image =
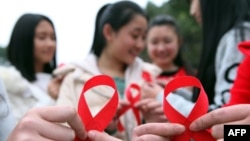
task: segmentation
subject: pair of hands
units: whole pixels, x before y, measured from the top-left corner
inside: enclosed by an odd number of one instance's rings
[[[10,136],[9,135],[8,141],[38,140],[41,141],[70,141],[74,140],[75,136],[84,139],[88,138],[93,141],[122,141],[103,133],[96,131],[92,131],[86,132],[79,117],[74,108],[68,107],[55,107],[50,107],[36,108],[29,111],[25,116],[18,124],[15,128]],[[250,124],[250,104],[242,104],[219,109],[211,112],[199,118],[192,123],[189,128],[193,131],[198,131],[206,129],[212,127],[212,134],[214,138],[219,139],[223,139],[223,130],[224,124]],[[170,123],[149,123],[134,128],[132,141],[153,141],[169,141],[171,136],[174,136],[182,133],[186,130],[182,125]],[[58,123],[67,121],[70,127],[66,127]]]

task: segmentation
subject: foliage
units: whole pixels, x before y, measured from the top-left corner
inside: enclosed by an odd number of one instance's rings
[[[148,1],[147,5],[145,9],[148,14],[149,18],[151,18],[159,14],[168,14],[174,17],[177,21],[180,26],[182,35],[183,35],[183,42],[184,44],[182,50],[184,59],[188,62],[195,68],[197,68],[199,61],[201,46],[201,39],[202,41],[201,34],[201,27],[195,22],[194,18],[190,16],[189,11],[189,5],[187,1],[183,0],[169,0],[158,7],[153,3]],[[145,49],[141,55],[141,57],[147,61],[149,61],[149,59],[146,52]]]
[[[0,47],[0,65],[4,64],[5,62],[6,64],[6,57],[7,59],[6,52],[6,48],[2,47]]]

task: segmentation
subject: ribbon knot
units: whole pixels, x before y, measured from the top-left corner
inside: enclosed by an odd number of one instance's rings
[[[141,95],[140,90],[140,86],[134,83],[132,83],[126,90],[125,92],[127,99],[128,100],[130,104],[128,106],[124,106],[120,111],[117,116],[119,117],[124,114],[130,109],[132,109],[132,110],[134,114],[138,125],[140,124],[140,115],[139,111],[135,106],[134,108],[134,104],[140,100]],[[124,129],[123,124],[122,126],[120,119],[118,122],[118,129],[119,131],[123,131]],[[132,90],[136,90],[137,94],[134,96],[133,97]]]
[[[199,117],[207,113],[208,107],[208,101],[207,96],[200,82],[197,78],[190,76],[182,76],[174,79],[169,82],[166,86],[164,90],[164,96],[163,100],[164,112],[169,121],[174,123],[178,123],[183,125],[186,127],[186,131],[181,135],[175,136],[172,141],[190,141],[188,140],[193,139],[196,141],[215,141],[215,140],[211,135],[208,130],[206,130],[198,132],[193,132],[189,130],[189,127],[192,121],[193,121]],[[166,98],[170,93],[178,88],[184,87],[188,87],[186,86],[193,86],[199,88],[200,88],[200,93],[196,102],[192,110],[188,116],[189,117],[186,117],[179,113],[166,99]]]
[[[112,78],[106,75],[97,75],[88,80],[85,84],[82,90],[82,93],[81,93],[78,105],[78,114],[80,115],[81,119],[85,126],[86,131],[93,130],[97,130],[101,132],[104,130],[113,118],[116,112],[118,105],[118,94],[115,83]],[[92,117],[92,115],[90,111],[85,98],[84,95],[86,91],[98,85],[104,85],[109,86],[114,89],[114,91],[113,95],[109,101],[99,113],[97,113],[95,117]],[[80,139],[76,137],[75,140],[76,141],[81,141]],[[89,139],[84,140],[87,141],[89,141]]]

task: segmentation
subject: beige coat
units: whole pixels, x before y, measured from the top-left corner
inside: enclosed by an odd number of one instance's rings
[[[77,109],[78,105],[78,102],[84,83],[94,75],[102,74],[101,73],[98,68],[97,63],[97,58],[91,53],[86,59],[80,62],[67,65],[57,69],[54,73],[56,75],[62,75],[66,74],[59,92],[59,97],[56,105],[68,105],[72,106]],[[141,74],[143,70],[147,70],[149,72],[154,76],[156,76],[160,73],[160,69],[157,67],[148,63],[143,62],[140,58],[136,58],[135,62],[126,69],[125,76],[125,88],[132,83],[136,83],[141,84],[143,80],[142,79]],[[103,105],[109,100],[113,93],[106,87],[97,87],[97,88],[90,90],[85,97],[87,100],[92,115],[94,115],[101,110]],[[133,116],[132,110],[127,112],[123,118],[122,122],[124,123],[125,127],[125,131],[122,136],[122,139],[129,140],[133,129],[136,125],[136,122]]]
[[[16,68],[12,66],[0,66],[0,76],[3,81],[5,88],[6,88],[10,103],[11,110],[13,113],[18,122],[31,108],[45,106],[50,106],[55,105],[55,100],[51,97],[50,97],[48,93],[38,86],[35,82],[33,83],[30,82],[26,80]]]

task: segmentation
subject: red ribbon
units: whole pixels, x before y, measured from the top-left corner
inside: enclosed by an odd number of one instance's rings
[[[138,126],[140,123],[140,115],[139,111],[135,106],[134,108],[134,104],[140,100],[141,95],[140,90],[140,86],[134,83],[132,83],[126,90],[125,94],[126,94],[127,99],[130,103],[129,106],[126,106],[121,109],[117,116],[119,117],[125,113],[130,109],[132,109],[136,119]],[[122,126],[120,119],[118,122],[118,129],[119,131],[123,131],[124,129],[123,124]],[[133,96],[131,90],[134,89],[138,92],[133,98]]]
[[[118,94],[115,83],[112,78],[106,75],[99,75],[93,77],[86,82],[84,86],[79,100],[78,107],[78,112],[85,126],[86,131],[93,130],[97,130],[101,132],[104,130],[111,121],[115,115],[118,105]],[[112,87],[114,89],[114,93],[111,99],[99,113],[97,113],[95,117],[92,117],[91,113],[89,109],[85,98],[84,95],[87,90],[99,85],[104,85]],[[75,140],[76,141],[81,141],[80,139],[76,137]],[[87,141],[89,141],[89,139],[84,140]]]
[[[208,109],[208,101],[207,96],[200,81],[196,78],[191,76],[181,76],[176,78],[169,82],[165,88],[164,93],[164,101],[163,99],[164,107],[164,112],[169,121],[174,123],[178,123],[183,125],[186,127],[186,131],[182,134],[174,137],[172,141],[190,141],[188,140],[193,139],[196,141],[215,141],[215,140],[211,135],[208,130],[206,130],[198,132],[193,132],[189,130],[189,127],[192,121],[193,121],[199,117],[207,113]],[[173,91],[181,87],[185,87],[187,86],[193,86],[199,88],[200,88],[200,93],[195,105],[194,106],[188,117],[186,117],[181,114],[173,107],[172,107],[166,99],[167,95],[168,95]]]
[[[146,71],[143,71],[142,74],[142,78],[147,82],[152,82],[153,81],[152,77],[150,73]]]
[[[242,41],[244,42],[240,42],[238,45],[239,50],[240,48],[240,51],[244,53],[245,55],[250,56],[250,41]]]

